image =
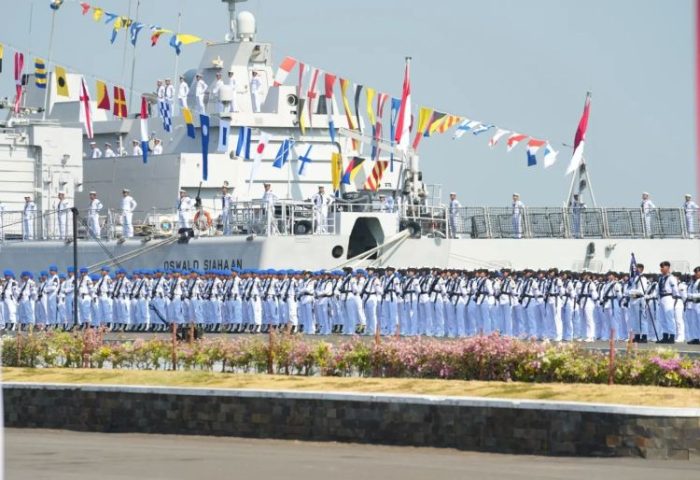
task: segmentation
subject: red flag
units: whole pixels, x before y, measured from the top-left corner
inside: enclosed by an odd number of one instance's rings
[[[82,14],[85,15],[88,13],[91,7],[88,3],[84,2],[81,2],[80,5],[82,9]]]
[[[81,120],[84,124],[86,132],[87,137],[91,139],[93,138],[93,126],[90,107],[90,96],[84,78],[81,81],[81,92],[80,96],[81,108]]]
[[[585,137],[588,124],[590,109],[590,103],[591,97],[589,91],[586,97],[583,113],[581,117],[575,134],[574,145],[574,152],[566,172],[566,175],[568,175],[576,170],[583,160],[583,153],[585,142]]]
[[[24,65],[24,57],[23,53],[16,52],[14,56],[14,75],[16,86],[16,95],[15,99],[14,108],[15,113],[19,112],[20,105],[23,91],[22,80],[22,73]]]
[[[113,114],[120,118],[127,118],[127,108],[125,98],[125,92],[123,88],[115,86],[114,89],[114,105]]]
[[[410,133],[411,113],[410,71],[410,59],[407,57],[406,62],[404,79],[402,92],[401,103],[397,120],[396,133],[395,140],[399,147],[404,149],[408,146]]]
[[[107,86],[102,80],[96,80],[97,100],[97,108],[105,110],[111,110],[110,100],[108,92]]]

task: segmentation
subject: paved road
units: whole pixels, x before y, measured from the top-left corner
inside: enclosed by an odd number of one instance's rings
[[[213,479],[356,480],[360,479],[411,480],[452,480],[465,478],[512,479],[567,479],[614,478],[618,480],[698,479],[699,462],[648,461],[639,459],[581,459],[487,454],[438,449],[238,439],[234,438],[169,436],[126,434],[101,434],[40,430],[23,430],[7,429],[5,438],[6,448],[7,478],[19,480],[50,480],[183,479],[209,480]]]

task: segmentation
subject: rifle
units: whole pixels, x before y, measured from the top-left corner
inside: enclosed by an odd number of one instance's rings
[[[195,199],[195,207],[197,210],[201,209],[202,205],[201,194],[202,182],[200,181]]]
[[[649,305],[648,300],[645,300],[645,305],[649,313],[649,317],[650,317],[655,336],[657,341],[659,340],[658,334],[657,331],[655,324],[655,319],[652,308]],[[640,321],[641,323],[641,318]]]

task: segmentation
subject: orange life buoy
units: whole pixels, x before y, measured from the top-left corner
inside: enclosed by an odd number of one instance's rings
[[[212,218],[209,212],[205,210],[201,210],[196,213],[194,217],[194,223],[195,225],[199,225],[200,213],[203,214],[206,220],[206,226],[211,228],[212,224]]]

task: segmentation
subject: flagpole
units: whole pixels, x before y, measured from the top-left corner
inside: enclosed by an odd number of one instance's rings
[[[182,0],[180,5],[180,9],[178,13],[178,22],[176,36],[180,33],[182,21],[182,12],[184,5],[184,0]],[[179,55],[175,54],[175,64],[174,69],[173,82],[176,82],[179,77],[178,73],[179,65]]]
[[[46,67],[47,76],[49,71],[52,53],[54,32],[55,28],[55,24],[56,10],[52,10],[51,25],[50,29],[48,54],[45,67]],[[47,88],[45,88],[44,109],[42,113],[42,121],[45,121],[46,119],[48,107],[49,93],[49,86],[47,81]],[[32,5],[33,8],[33,2]],[[31,30],[31,24],[30,27]]]
[[[136,60],[136,47],[134,44],[132,60],[131,73],[129,93],[129,111],[133,111],[132,107],[133,105],[133,97],[134,83]],[[139,21],[139,15],[140,1],[142,0],[137,0],[136,12],[134,21],[137,22]],[[129,30],[127,30],[126,37],[129,38]]]
[[[125,36],[125,40],[123,53],[122,70],[122,82],[126,81],[125,80],[125,75],[127,56],[127,47],[129,42],[128,35],[128,31]],[[131,18],[132,4],[133,0],[129,0],[128,14],[128,18]],[[133,93],[129,92],[129,97],[130,99]],[[118,19],[120,22],[122,20]]]

